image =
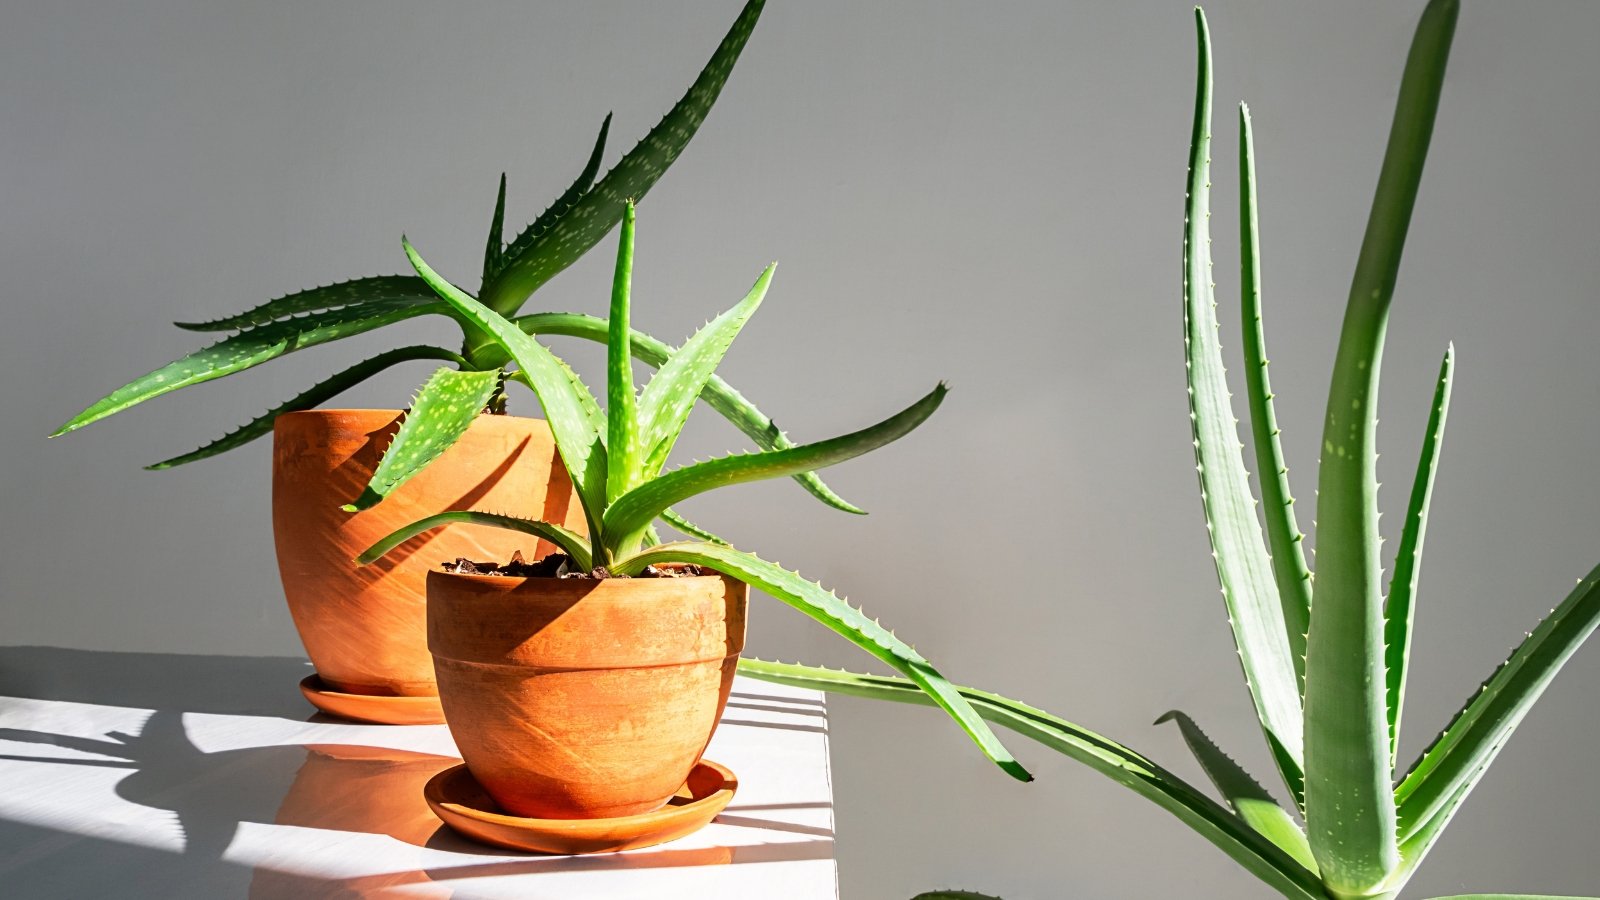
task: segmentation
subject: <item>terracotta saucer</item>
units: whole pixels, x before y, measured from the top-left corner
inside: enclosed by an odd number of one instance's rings
[[[470,839],[505,848],[555,854],[586,854],[612,852],[651,846],[689,835],[707,824],[727,806],[737,789],[737,778],[726,767],[706,759],[698,762],[677,794],[663,808],[640,815],[611,818],[575,819],[540,819],[505,815],[462,764],[436,774],[424,787],[424,797],[431,808],[446,824]]]
[[[443,724],[445,720],[438,696],[365,695],[340,692],[328,688],[315,673],[299,682],[300,690],[310,703],[324,713],[353,721],[378,724],[411,725]]]

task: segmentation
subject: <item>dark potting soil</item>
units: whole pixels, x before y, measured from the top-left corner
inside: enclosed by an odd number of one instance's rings
[[[462,558],[440,564],[445,572],[456,574],[491,575],[514,577],[574,579],[600,579],[612,577],[635,577],[613,575],[602,566],[589,571],[575,570],[569,556],[558,551],[532,563],[526,562],[520,551],[516,551],[509,562],[503,564],[470,560]],[[703,567],[691,564],[673,564],[664,566],[647,566],[639,577],[664,578],[695,577],[706,573]]]

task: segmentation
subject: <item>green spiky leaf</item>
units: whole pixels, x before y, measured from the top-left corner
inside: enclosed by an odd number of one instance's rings
[[[249,328],[292,316],[325,311],[380,301],[432,301],[432,291],[418,277],[407,275],[366,277],[305,290],[281,297],[234,315],[208,321],[173,323],[180,328],[196,331],[228,331]]]
[[[786,476],[843,462],[899,439],[922,423],[941,403],[947,389],[942,383],[910,407],[873,426],[842,436],[786,449],[734,455],[696,463],[665,473],[622,495],[605,513],[602,533],[620,549],[633,534],[659,516],[667,507],[709,490],[730,485]]]
[[[1196,8],[1198,59],[1196,102],[1190,154],[1183,257],[1185,347],[1191,422],[1203,501],[1215,564],[1247,683],[1277,765],[1291,791],[1299,793],[1301,778],[1301,711],[1298,681],[1265,542],[1258,522],[1223,365],[1211,276],[1209,217],[1212,71],[1209,33],[1203,12]]]
[[[446,349],[424,345],[417,345],[387,351],[339,372],[239,427],[193,451],[144,467],[150,470],[163,470],[218,455],[244,445],[272,432],[276,418],[283,413],[311,409],[355,385],[401,362],[424,359],[445,360],[464,366],[464,361],[460,355]]]
[[[697,540],[718,544],[729,545],[728,541],[684,518],[669,508],[662,511],[659,518],[673,528],[686,535]]]
[[[1315,872],[1317,868],[1304,833],[1291,814],[1278,804],[1267,790],[1211,740],[1192,718],[1183,712],[1174,710],[1157,719],[1157,725],[1169,721],[1175,722],[1192,754],[1229,806],[1248,825],[1291,856],[1306,869]]]
[[[1452,343],[1447,349],[1442,362],[1399,545],[1388,598],[1385,605],[1385,630],[1386,696],[1390,741],[1391,766],[1397,753],[1415,610],[1415,599],[1420,577],[1420,564],[1431,497],[1436,475],[1439,450],[1445,428],[1453,376],[1454,348]]]
[[[638,574],[647,566],[671,561],[706,566],[750,585],[797,609],[908,677],[946,711],[1000,768],[1018,780],[1031,781],[1033,777],[1011,755],[972,708],[969,702],[919,653],[873,619],[823,587],[777,565],[728,546],[701,542],[672,542],[655,547],[618,562],[614,572],[627,575]]]
[[[512,247],[525,243],[528,236],[543,233],[568,212],[593,184],[602,161],[612,118],[609,112],[604,119],[585,166],[575,180],[532,222],[513,240]],[[499,242],[502,230],[497,228],[491,238],[491,244],[494,248],[494,261],[492,266],[486,261],[483,282],[485,288],[504,267],[507,255],[505,246]],[[503,213],[497,209],[496,224],[503,225]]]
[[[1241,303],[1247,396],[1273,572],[1281,605],[1290,654],[1303,692],[1306,640],[1312,596],[1312,578],[1304,552],[1304,536],[1297,523],[1270,382],[1260,295],[1261,286],[1258,211],[1253,132],[1248,106],[1241,103],[1239,113],[1240,137],[1240,189]]]
[[[491,221],[491,226],[487,239],[482,274],[481,284],[487,284],[493,273],[499,266],[504,250],[503,234],[507,181],[506,174],[502,173],[499,183],[496,203]]]
[[[147,400],[190,386],[242,371],[301,349],[339,340],[422,315],[448,313],[448,305],[409,299],[366,303],[269,324],[240,332],[140,377],[109,394],[57,429],[51,437],[71,432]]]
[[[685,423],[697,397],[701,396],[732,342],[762,301],[769,286],[777,264],[773,264],[764,271],[740,303],[703,326],[667,359],[647,385],[639,400],[641,445],[649,452],[643,463],[646,478],[660,472]]]
[[[440,368],[421,387],[393,440],[385,450],[377,468],[360,496],[343,508],[347,511],[360,511],[374,506],[409,480],[454,444],[469,428],[499,387],[500,371],[481,371]]]
[[[1135,751],[1056,716],[1014,700],[972,688],[958,687],[959,693],[970,702],[984,719],[1008,728],[1081,763],[1139,794],[1166,810],[1273,888],[1296,900],[1326,900],[1317,877],[1210,797]],[[932,706],[935,702],[911,681],[901,678],[855,674],[814,667],[744,659],[739,664],[740,674],[780,684],[886,701]]]
[[[1476,783],[1492,756],[1503,745],[1563,665],[1600,624],[1600,567],[1596,567],[1531,633],[1462,708],[1394,791],[1399,807],[1401,838],[1408,839],[1453,800],[1458,800]]]
[[[1488,766],[1504,744],[1500,744],[1483,757],[1478,770],[1471,781],[1456,788],[1444,804],[1425,821],[1415,828],[1408,829],[1409,833],[1400,843],[1402,862],[1402,878],[1410,877],[1407,873],[1416,871],[1459,809],[1476,780]]]
[[[638,416],[638,399],[633,380],[630,341],[632,263],[634,252],[636,211],[631,201],[626,206],[619,238],[610,309],[610,321],[615,326],[609,329],[607,344],[607,472],[606,495],[609,504],[639,483],[642,466]]]
[[[520,369],[517,375],[536,391],[563,461],[587,511],[605,509],[606,476],[605,421],[593,396],[569,367],[523,331],[437,274],[417,253],[408,241],[403,240],[404,250],[420,275],[463,319],[495,339],[517,363]],[[591,533],[600,533],[592,527],[598,523],[591,522]]]
[[[551,541],[572,559],[575,567],[583,572],[593,568],[589,542],[579,534],[557,524],[476,511],[450,511],[425,518],[395,531],[362,553],[355,561],[360,566],[369,565],[391,552],[405,542],[432,529],[455,523],[475,524],[517,531]]]
[[[1328,885],[1335,890],[1355,895],[1381,886],[1399,864],[1386,691],[1383,598],[1376,478],[1376,412],[1383,340],[1406,237],[1435,120],[1458,9],[1456,0],[1433,0],[1421,16],[1405,68],[1387,148],[1342,327],[1324,424],[1317,511],[1318,580],[1311,618],[1306,681],[1306,814],[1310,841]]]
[[[767,451],[796,446],[766,415],[719,376],[713,375],[700,392],[700,399]],[[608,324],[606,319],[584,314],[553,312],[520,316],[513,321],[527,333],[577,337],[596,342],[607,340]],[[670,346],[642,332],[633,330],[630,337],[630,348],[635,358],[657,368],[666,364],[675,352]],[[845,500],[830,488],[812,471],[791,476],[808,491],[831,508],[856,514],[865,514],[865,510]]]
[[[525,241],[526,235],[541,234],[567,213],[595,183],[595,177],[600,171],[600,160],[605,159],[605,139],[611,132],[611,115],[609,111],[605,116],[586,163],[570,185],[518,234],[512,245]],[[490,228],[490,240],[483,256],[483,280],[481,290],[485,290],[506,265],[507,248],[504,242],[504,228],[506,224],[506,176],[501,175],[501,190],[498,203],[494,206],[494,218]]]
[[[504,254],[503,267],[483,290],[484,303],[504,315],[515,311],[532,292],[565,269],[601,240],[621,219],[625,201],[642,199],[690,141],[714,103],[758,20],[766,0],[749,0],[689,90],[650,132],[611,170],[567,210],[544,227],[530,227],[514,240]]]

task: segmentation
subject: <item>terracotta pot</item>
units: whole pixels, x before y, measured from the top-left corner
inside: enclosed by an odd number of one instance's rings
[[[660,808],[681,786],[708,744],[726,702],[744,642],[748,587],[722,575],[677,578],[529,579],[428,573],[428,634],[446,720],[469,771],[503,810],[514,815],[541,818],[593,818],[637,815]]]
[[[519,549],[530,561],[555,549],[527,535],[482,526],[452,525],[419,536],[368,568],[355,567],[353,558],[392,531],[428,515],[455,509],[482,509],[564,523],[582,533],[584,518],[547,426],[542,420],[496,415],[481,415],[456,444],[376,507],[354,514],[339,509],[361,493],[398,427],[401,413],[393,410],[316,410],[283,414],[276,419],[274,434],[273,519],[279,569],[290,611],[309,656],[324,684],[339,692],[376,695],[429,696],[437,693],[425,637],[425,577],[428,570],[457,557],[504,561]]]

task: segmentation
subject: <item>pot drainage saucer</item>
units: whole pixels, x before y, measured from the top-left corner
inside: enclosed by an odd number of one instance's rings
[[[340,692],[329,688],[315,673],[300,681],[299,687],[306,699],[319,710],[330,715],[359,722],[379,724],[410,725],[442,724],[445,720],[439,698],[435,696],[368,695]]]
[[[725,766],[703,759],[694,767],[680,791],[660,809],[634,816],[584,819],[539,819],[504,814],[463,764],[440,772],[426,783],[423,794],[429,806],[447,825],[472,840],[504,848],[554,854],[584,854],[614,852],[656,845],[689,835],[709,823],[728,805],[737,788],[737,779]]]

